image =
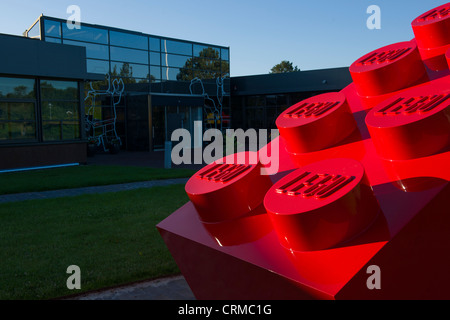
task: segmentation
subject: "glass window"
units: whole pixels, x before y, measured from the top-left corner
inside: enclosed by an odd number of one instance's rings
[[[111,74],[114,76],[126,77],[143,78],[147,78],[149,73],[149,67],[146,65],[132,64],[128,63],[116,62],[111,62]]]
[[[42,125],[42,133],[44,141],[71,140],[80,139],[80,121],[78,91],[78,83],[73,81],[63,81],[41,80],[41,85],[42,107],[41,111]]]
[[[37,21],[29,31],[28,30],[27,36],[31,38],[40,38],[40,21]]]
[[[83,41],[92,42],[103,44],[108,44],[108,31],[104,29],[89,27],[81,25],[81,29],[69,29],[66,24],[63,24],[63,38],[67,39]]]
[[[150,52],[150,64],[155,65],[160,65],[161,63],[161,59],[160,61],[161,56],[160,53],[154,52]]]
[[[59,81],[41,80],[41,94],[42,100],[78,100],[78,83],[71,81]]]
[[[5,140],[28,140],[36,138],[35,105],[35,103],[7,102],[0,102],[0,141]]]
[[[177,81],[179,79],[177,78],[181,76],[180,72],[180,69],[178,68],[162,67],[162,79],[165,80]]]
[[[57,37],[61,37],[61,23],[56,21],[48,20],[44,20],[44,24],[45,34],[47,36]]]
[[[150,66],[150,79],[153,80],[157,80],[161,79],[161,68],[159,67],[154,66]]]
[[[192,55],[192,44],[190,43],[178,41],[170,40],[162,40],[162,45],[161,52],[170,53],[180,54],[185,55]]]
[[[127,62],[136,63],[148,64],[148,53],[145,51],[133,49],[114,47],[110,47],[111,56],[111,60]]]
[[[161,56],[162,65],[164,66],[175,67],[180,67],[178,68],[185,67],[192,67],[192,56],[185,56],[170,54],[162,53]],[[187,65],[190,64],[190,66]]]
[[[150,50],[155,51],[160,51],[160,40],[159,38],[149,37],[149,42]]]
[[[87,72],[90,73],[105,74],[109,73],[109,61],[97,60],[88,59],[86,60],[87,66]]]
[[[221,49],[221,59],[224,60],[229,60],[229,49]]]
[[[113,45],[134,48],[139,49],[148,50],[148,38],[145,36],[126,33],[114,31],[110,31],[110,44]]]
[[[57,43],[61,44],[61,38],[45,37],[45,41],[48,42]]]
[[[0,98],[13,99],[35,99],[35,79],[8,78],[0,77]]]
[[[208,46],[200,45],[194,45],[194,56],[199,57],[208,57],[214,59],[220,59],[220,50],[217,48],[212,47]]]
[[[64,39],[63,43],[66,44],[85,47],[86,49],[86,58],[103,59],[109,59],[109,57],[108,46],[104,45],[82,42],[67,40]]]

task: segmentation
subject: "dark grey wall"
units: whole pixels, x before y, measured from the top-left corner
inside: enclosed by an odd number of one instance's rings
[[[84,47],[65,45],[45,42],[37,39],[33,39],[17,36],[0,34],[0,74],[4,74],[24,76],[33,76],[57,78],[65,78],[83,80],[88,78],[86,71],[86,52]]]
[[[315,70],[275,74],[269,74],[248,76],[236,77],[231,77],[231,95],[248,95],[271,94],[277,94],[299,92],[305,92],[341,90],[352,82],[348,67]]]

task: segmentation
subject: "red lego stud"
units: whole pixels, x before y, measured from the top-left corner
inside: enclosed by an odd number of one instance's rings
[[[450,142],[450,89],[445,83],[438,84],[410,89],[386,100],[371,110],[366,117],[365,121],[376,149],[380,157],[390,160],[405,160],[432,155],[447,148]]]
[[[450,3],[447,3],[431,10],[419,16],[411,23],[419,51],[425,63],[430,69],[435,71],[442,70],[447,68],[445,57],[445,53],[448,48],[450,48]]]
[[[356,124],[349,107],[344,94],[339,92],[333,92],[318,95],[307,99],[295,104],[286,110],[277,118],[276,122],[280,135],[286,140],[286,150],[291,153],[306,153],[321,150],[333,146],[351,134],[356,129]]]
[[[362,232],[373,222],[379,211],[379,206],[371,188],[366,180],[365,171],[361,163],[352,159],[338,158],[325,160],[308,165],[289,174],[278,181],[267,193],[264,200],[264,205],[268,213],[281,244],[287,249],[297,251],[309,251],[327,249],[342,243]]]
[[[266,175],[263,167],[258,160],[256,152],[244,152],[230,155],[220,160],[206,166],[190,178],[185,187],[185,189],[198,214],[201,221],[206,222],[219,222],[244,216],[261,206],[266,192],[273,185],[269,175]]]
[[[356,90],[359,96],[364,97],[371,97],[386,94],[410,87],[428,80],[427,72],[416,45],[415,41],[408,41],[389,45],[373,51],[356,60],[349,68]]]

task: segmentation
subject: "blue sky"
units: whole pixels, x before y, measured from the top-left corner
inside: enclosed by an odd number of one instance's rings
[[[128,0],[124,1],[86,0],[21,0],[7,1],[3,0],[0,9],[0,33],[19,35],[33,23],[40,14],[62,18],[70,17],[66,12],[68,5],[78,5],[81,10],[81,18],[82,22],[111,26],[158,35],[226,46],[230,46],[231,58],[231,76],[251,75],[268,73],[273,66],[283,60],[290,60],[302,70],[307,70],[348,66],[362,55],[382,46],[401,41],[407,41],[414,37],[411,27],[411,21],[423,12],[446,3],[446,1],[424,0],[344,0],[337,1],[325,0],[306,1],[296,0],[231,0],[225,1],[207,0]],[[366,26],[366,22],[370,15],[366,11],[370,5],[378,5],[381,10],[381,30],[369,30]]]

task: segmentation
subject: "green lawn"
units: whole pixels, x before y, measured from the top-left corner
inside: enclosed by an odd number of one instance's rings
[[[164,179],[190,177],[196,172],[189,169],[174,168],[168,169],[127,166],[86,165],[79,166],[58,168],[30,171],[3,173],[0,174],[0,194],[5,194],[63,189],[124,183],[142,181]]]
[[[0,300],[19,299],[48,299],[151,278],[175,274],[179,271],[155,226],[165,218],[188,201],[183,184],[96,195],[89,195],[47,200],[36,200],[17,203],[0,204]],[[66,286],[67,279],[70,275],[65,272],[70,265],[78,265],[81,269],[81,290],[68,290]]]

